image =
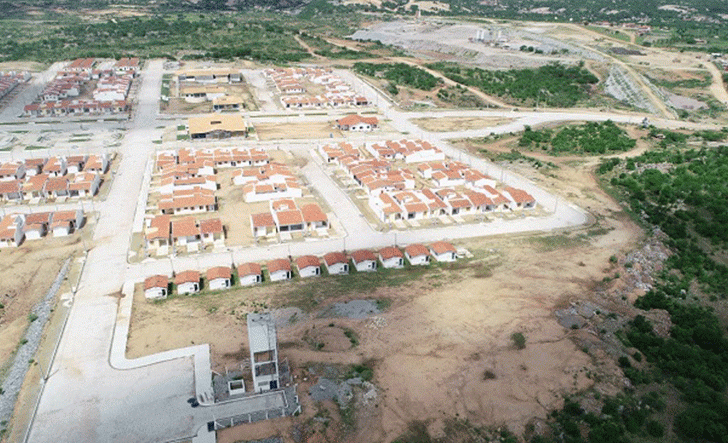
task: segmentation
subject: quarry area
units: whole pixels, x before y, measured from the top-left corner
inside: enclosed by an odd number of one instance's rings
[[[426,91],[362,72],[354,60],[319,58],[282,67],[261,63],[88,58],[58,61],[48,66],[2,65],[0,113],[0,268],[0,361],[2,441],[57,442],[99,441],[254,442],[390,442],[420,426],[435,439],[505,428],[517,436],[541,434],[551,410],[562,407],[567,397],[587,391],[614,396],[631,383],[615,360],[627,351],[615,334],[637,310],[632,303],[647,292],[670,254],[660,230],[645,232],[604,187],[594,170],[611,158],[630,159],[661,143],[651,127],[676,131],[720,130],[725,123],[728,98],[717,63],[710,55],[634,46],[594,27],[523,22],[473,23],[434,18],[375,22],[337,43],[344,49],[374,41],[397,48],[395,56],[362,58],[362,62],[416,67],[436,77],[436,86]],[[583,68],[595,78],[585,98],[568,107],[549,106],[547,93],[519,103],[454,80],[439,62],[456,63],[475,69],[502,71],[538,68],[555,63]],[[627,150],[599,154],[520,149],[520,135],[532,129],[553,129],[584,123],[612,123],[636,142]],[[653,312],[648,319],[667,335],[670,320]],[[422,8],[446,8],[440,2],[416,2]],[[460,106],[451,93],[473,105]]]

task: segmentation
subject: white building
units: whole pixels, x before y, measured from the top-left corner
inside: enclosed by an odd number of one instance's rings
[[[186,271],[176,275],[175,279],[175,283],[177,287],[177,293],[181,295],[187,294],[191,294],[196,293],[200,291],[200,273],[197,271]]]
[[[237,267],[238,274],[238,278],[241,286],[250,286],[262,282],[262,270],[260,265],[255,263],[244,263]]]
[[[425,265],[429,264],[429,250],[424,246],[420,244],[410,244],[405,249],[405,255],[412,266],[417,266]]]
[[[379,258],[384,268],[394,268],[396,269],[404,267],[404,255],[398,248],[394,247],[385,247],[379,251]]]
[[[366,250],[359,250],[351,253],[351,258],[357,272],[375,272],[377,269],[377,257],[372,251]]]
[[[277,341],[275,323],[272,317],[269,313],[259,314],[251,314],[247,315],[247,322],[250,352],[251,372],[252,370],[254,392],[259,393],[280,388]]]
[[[228,267],[221,266],[209,269],[206,274],[208,283],[209,290],[222,290],[227,289],[231,287],[231,269]]]
[[[144,283],[144,294],[146,299],[163,299],[167,298],[168,294],[168,280],[167,276],[161,275],[155,275],[146,279]]]
[[[271,261],[267,263],[267,267],[269,274],[270,281],[279,281],[291,279],[292,274],[291,271],[291,266],[289,261],[284,259],[277,259]]]
[[[442,241],[433,243],[430,247],[430,252],[435,259],[439,262],[453,262],[457,260],[457,251],[455,247],[450,243]]]
[[[326,266],[327,270],[330,275],[347,275],[349,272],[349,266],[348,261],[343,253],[339,252],[332,252],[324,255],[323,259]]]
[[[297,258],[295,262],[297,267],[299,276],[302,278],[317,276],[321,274],[320,267],[320,263],[318,258],[314,256],[310,255],[306,255]]]

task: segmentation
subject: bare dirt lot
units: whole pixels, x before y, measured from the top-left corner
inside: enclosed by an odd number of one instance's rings
[[[292,428],[301,429],[314,416],[326,415],[335,423],[345,422],[332,402],[312,402],[306,393],[317,378],[308,371],[318,363],[341,367],[364,363],[373,367],[378,396],[375,406],[357,411],[354,426],[321,427],[304,434],[307,441],[391,441],[416,420],[429,420],[434,430],[441,429],[445,420],[457,416],[480,425],[506,425],[519,435],[533,417],[543,417],[548,409],[559,406],[564,394],[587,388],[594,382],[586,375],[595,369],[597,357],[582,352],[569,337],[588,333],[560,327],[552,312],[574,300],[588,298],[596,284],[610,272],[609,256],[631,250],[643,234],[594,181],[591,160],[577,161],[553,158],[561,167],[543,174],[532,168],[530,173],[549,189],[593,211],[598,225],[582,232],[547,235],[536,239],[526,236],[479,239],[462,244],[475,254],[473,259],[454,265],[338,277],[320,277],[312,281],[277,284],[194,297],[176,297],[161,303],[149,303],[137,294],[128,346],[129,358],[196,343],[210,342],[215,369],[234,364],[246,356],[245,313],[261,309],[295,307],[301,310],[288,310],[279,330],[281,355],[290,360],[305,410],[301,416],[221,432],[220,441],[235,441],[248,435],[281,436],[289,442]],[[375,298],[384,312],[361,319],[331,316],[332,303]],[[526,335],[526,349],[516,350],[510,337],[516,331]],[[352,331],[357,344],[348,348],[340,332]],[[173,335],[163,325],[178,324]],[[199,328],[201,317],[209,327]]]
[[[413,119],[412,122],[425,130],[437,132],[448,132],[486,128],[505,124],[511,122],[513,119],[499,118],[461,117],[445,117],[443,118],[425,118]]]
[[[3,307],[0,311],[0,368],[5,368],[24,334],[29,322],[28,314],[36,303],[44,297],[66,258],[83,250],[83,245],[80,237],[81,232],[67,238],[57,238],[47,237],[42,239],[25,242],[18,248],[0,250],[0,268],[4,269],[3,278],[0,282],[0,302]]]
[[[256,123],[254,126],[260,141],[286,139],[324,139],[332,136],[338,138],[343,136],[340,130],[334,128],[333,122],[309,122],[305,123],[288,123],[284,124],[278,123]]]

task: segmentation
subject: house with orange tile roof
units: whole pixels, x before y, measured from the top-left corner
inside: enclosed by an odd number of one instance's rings
[[[260,265],[256,263],[244,263],[237,266],[238,279],[241,286],[248,286],[260,283],[262,282],[262,269]]]
[[[341,142],[334,145],[329,144],[319,145],[317,150],[320,156],[328,163],[332,163],[339,164],[340,160],[345,157],[355,159],[359,159],[361,155],[359,150],[349,143]]]
[[[47,174],[41,174],[37,175],[33,175],[27,178],[22,188],[23,196],[23,200],[27,200],[33,202],[45,197],[45,187],[49,177]]]
[[[327,271],[331,275],[345,275],[349,274],[349,264],[347,259],[344,253],[340,252],[332,252],[324,255],[323,258]]]
[[[337,120],[336,121],[337,128],[344,131],[361,132],[369,132],[378,127],[378,119],[375,117],[366,117],[356,114],[352,114]]]
[[[157,215],[152,218],[147,220],[145,231],[145,239],[146,249],[148,252],[152,252],[156,255],[165,255],[169,252],[169,248],[171,244],[171,219],[169,215]]]
[[[25,166],[23,162],[7,162],[0,165],[0,182],[11,181],[19,180],[24,178],[25,174]]]
[[[197,271],[190,270],[192,271],[186,271],[179,273],[175,276],[174,282],[177,288],[177,293],[181,295],[187,294],[191,294],[199,292],[201,288],[200,283],[200,273]]]
[[[162,214],[180,215],[185,214],[215,211],[217,207],[216,200],[213,192],[205,189],[195,188],[190,191],[177,191],[173,193],[171,197],[164,197],[159,201],[158,206]]]
[[[7,214],[0,221],[0,248],[19,247],[24,238],[24,219],[21,215],[15,214]]]
[[[357,272],[376,272],[377,268],[377,255],[373,252],[369,250],[358,250],[351,253],[350,255],[352,262],[356,268]]]
[[[315,256],[311,255],[307,255],[296,258],[295,262],[297,269],[299,277],[304,278],[315,276],[319,276],[321,274],[320,265],[319,259]]]
[[[52,222],[53,214],[52,212],[41,212],[39,213],[33,213],[25,215],[25,224],[24,228],[25,238],[28,240],[35,240],[44,237],[47,233]]]
[[[218,267],[214,267],[206,271],[206,275],[209,290],[222,290],[230,288],[232,284],[232,277],[231,268],[224,266],[220,266]]]
[[[412,244],[405,247],[405,255],[410,264],[414,266],[420,266],[429,264],[430,260],[430,254],[428,248],[421,244]]]
[[[83,172],[89,172],[97,174],[103,174],[107,172],[109,164],[109,159],[107,154],[90,154],[83,168]]]
[[[163,275],[154,275],[145,279],[144,284],[144,292],[145,298],[151,300],[166,299],[168,295],[168,291],[169,281],[167,276]]]
[[[171,237],[173,246],[187,252],[198,252],[201,244],[201,239],[200,228],[196,220],[192,217],[186,217],[179,220],[172,221],[171,226]]]
[[[391,268],[398,269],[404,267],[404,255],[401,250],[396,247],[392,246],[390,247],[386,247],[380,250],[378,254],[379,259],[382,264],[383,268]]]
[[[304,205],[301,209],[305,226],[306,231],[326,231],[329,226],[328,217],[322,210],[318,204],[311,203]]]
[[[211,244],[220,246],[224,246],[225,234],[224,227],[221,220],[218,217],[213,219],[199,220],[199,226],[201,238],[204,244]]]
[[[77,209],[78,210],[56,211],[53,215],[53,219],[50,228],[54,237],[62,237],[70,235],[82,226],[84,218],[83,210]]]
[[[291,264],[287,259],[276,259],[268,262],[266,265],[269,275],[270,281],[279,281],[291,279],[292,275]]]
[[[457,251],[455,247],[451,243],[443,241],[439,241],[434,243],[429,246],[429,250],[432,256],[439,262],[453,262],[457,260]]]
[[[514,203],[511,208],[515,210],[526,209],[532,209],[536,206],[536,202],[535,198],[523,190],[507,186],[503,190],[502,194]]]
[[[276,234],[276,223],[271,212],[266,212],[264,213],[250,214],[250,221],[252,234],[254,238],[267,237]]]
[[[20,180],[13,180],[9,181],[4,181],[0,182],[0,201],[7,202],[20,202],[23,196],[22,187],[23,182]]]

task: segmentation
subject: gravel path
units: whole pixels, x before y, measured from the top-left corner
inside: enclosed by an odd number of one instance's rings
[[[16,401],[24,379],[31,365],[30,361],[34,356],[39,346],[44,328],[49,319],[54,302],[54,298],[62,283],[65,278],[70,266],[71,258],[68,258],[61,269],[46,295],[32,310],[30,315],[38,316],[35,320],[31,322],[24,337],[26,342],[19,347],[14,360],[2,384],[2,395],[0,395],[0,422],[9,421],[12,415]]]

